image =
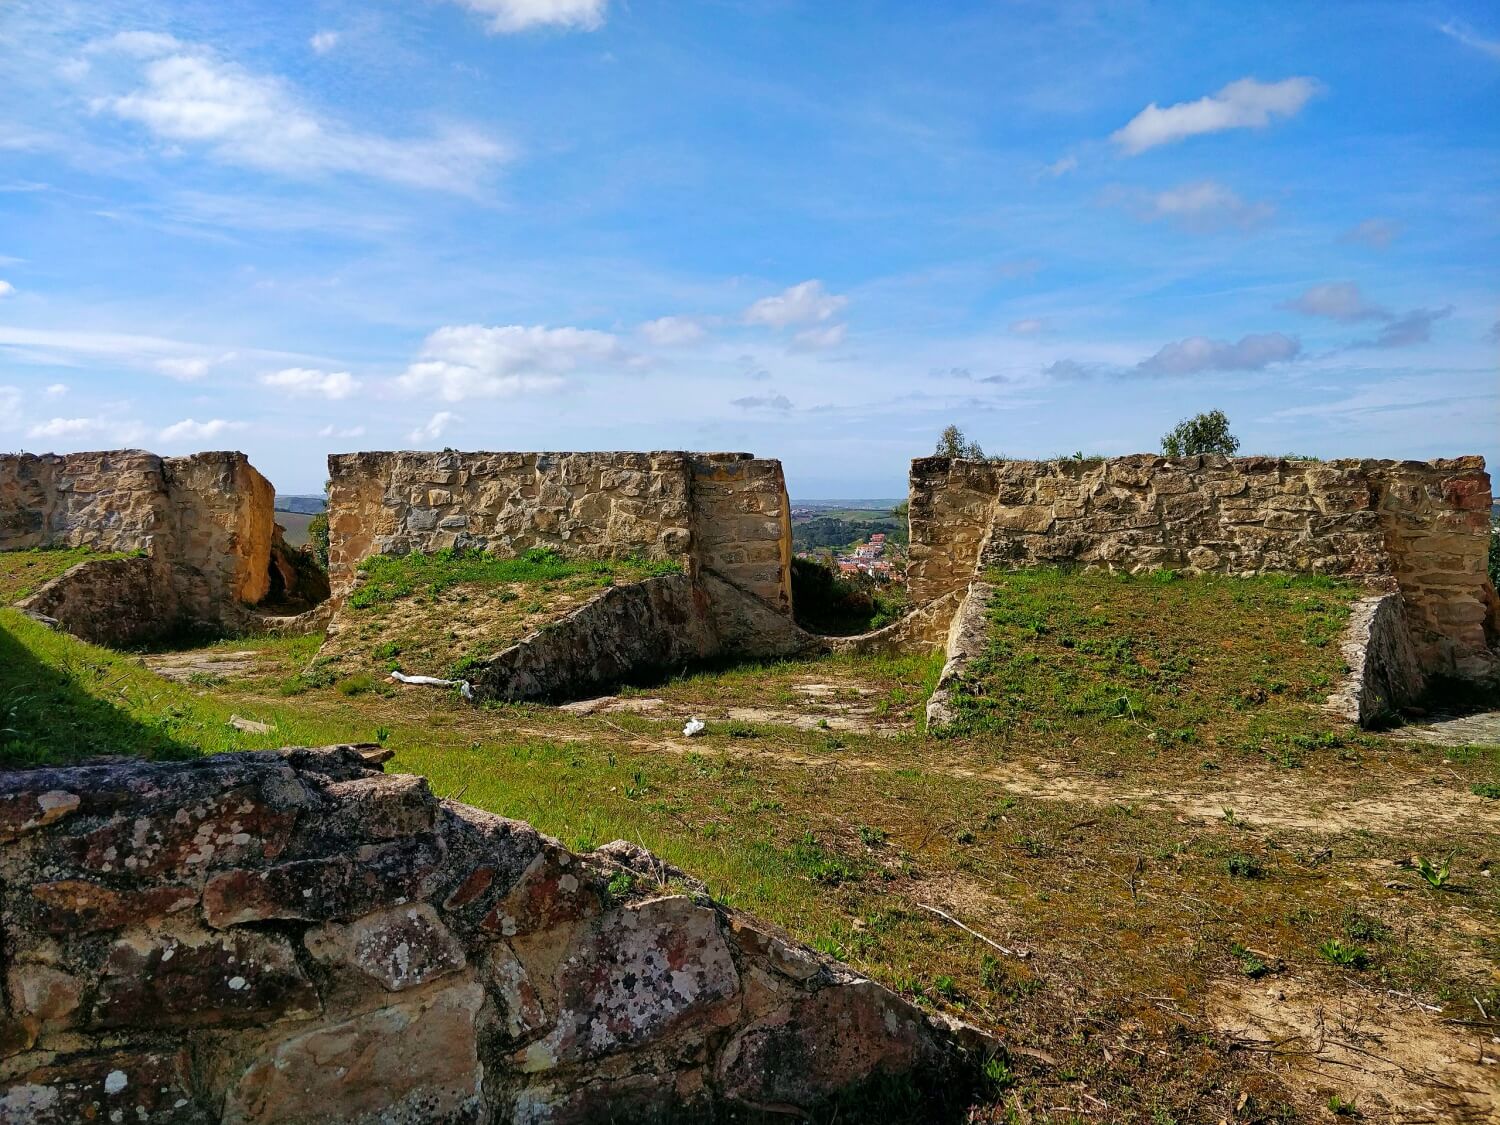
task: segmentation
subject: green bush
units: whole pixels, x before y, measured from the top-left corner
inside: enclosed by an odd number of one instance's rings
[[[811,632],[823,635],[853,635],[880,628],[898,619],[910,607],[904,588],[879,585],[867,577],[845,578],[829,567],[809,559],[793,558],[791,571],[794,616],[799,625]]]

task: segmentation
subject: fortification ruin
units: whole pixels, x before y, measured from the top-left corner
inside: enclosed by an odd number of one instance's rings
[[[184,628],[234,631],[250,623],[247,608],[297,592],[300,576],[276,530],[273,487],[240,452],[209,452],[167,459],[138,449],[62,455],[0,454],[0,550],[77,547],[134,557],[84,562],[32,595],[23,607],[89,640],[120,646],[136,645]]]

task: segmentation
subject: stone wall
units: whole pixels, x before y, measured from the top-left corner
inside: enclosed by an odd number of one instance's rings
[[[1208,456],[1177,459],[1141,455],[1109,460],[975,462],[934,457],[912,462],[910,588],[919,604],[958,589],[982,568],[1069,564],[1131,570],[1169,567],[1194,572],[1315,572],[1351,577],[1401,591],[1418,658],[1425,669],[1484,675],[1494,668],[1490,650],[1500,632],[1500,605],[1486,575],[1490,481],[1480,457],[1421,462],[1380,460],[1299,461]]]
[[[973,1030],[926,1014],[885,989],[709,898],[694,880],[623,841],[579,857],[527,826],[433,797],[424,779],[369,769],[358,747],[224,754],[182,763],[127,762],[0,775],[0,911],[5,981],[0,1007],[0,1120],[18,1125],[119,1121],[154,1123],[470,1122],[569,1123],[725,1116],[738,1121],[757,1109],[796,1116],[865,1081],[904,1076],[941,1098],[962,1099],[965,1079],[996,1045]]]
[[[242,606],[259,602],[270,591],[270,559],[275,532],[273,487],[239,452],[210,452],[165,459],[139,449],[62,455],[0,454],[0,550],[85,546],[106,552],[141,551],[150,555],[168,589],[159,592],[159,604],[171,603],[185,621],[208,625],[230,624]]]
[[[180,606],[169,579],[164,576],[157,561],[144,555],[117,559],[92,560],[77,565],[47,583],[18,604],[18,608],[91,643],[120,648],[132,648],[152,641],[170,630],[180,619]]]
[[[790,609],[790,515],[780,463],[737,453],[638,452],[538,453],[448,453],[368,452],[329,456],[330,577],[336,598],[348,593],[358,562],[374,554],[473,547],[513,555],[538,546],[572,556],[607,557],[635,554],[681,562],[690,574],[709,569],[787,613]]]
[[[761,600],[707,572],[695,578],[684,575],[663,576],[607,589],[577,610],[466,671],[476,701],[570,700],[581,698],[638,678],[664,674],[713,658],[768,659],[789,657],[820,650],[821,642]]]

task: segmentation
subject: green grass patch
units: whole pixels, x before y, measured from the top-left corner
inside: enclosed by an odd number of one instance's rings
[[[0,605],[10,605],[32,594],[42,585],[82,562],[131,557],[135,553],[121,552],[99,552],[83,547],[58,549],[35,549],[0,551]]]
[[[989,611],[991,642],[957,696],[958,733],[987,735],[1005,745],[1072,740],[1092,749],[1150,755],[1181,749],[1200,755],[1206,745],[1260,752],[1280,766],[1299,766],[1308,755],[1339,751],[1361,739],[1358,734],[1332,734],[1318,708],[1343,672],[1337,642],[1360,589],[1353,584],[1317,576],[1185,577],[1166,571],[1137,575],[1043,569],[988,574],[996,590]]]
[[[447,549],[429,554],[377,555],[364,560],[359,567],[363,580],[347,601],[352,607],[366,609],[389,604],[422,592],[432,597],[459,585],[496,585],[510,583],[545,583],[580,577],[601,588],[619,582],[680,573],[680,565],[674,562],[633,557],[611,560],[568,559],[550,550],[533,549],[518,557],[504,557],[481,551]]]

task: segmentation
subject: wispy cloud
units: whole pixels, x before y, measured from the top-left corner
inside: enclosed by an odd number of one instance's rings
[[[810,328],[797,333],[793,338],[793,346],[799,350],[810,351],[823,350],[840,346],[846,338],[847,325],[843,323],[836,323],[830,325]]]
[[[492,33],[504,34],[521,32],[539,28],[557,28],[567,30],[594,31],[604,24],[608,0],[456,0],[463,6],[486,18],[486,28]]]
[[[731,400],[732,405],[748,410],[770,410],[780,412],[787,412],[793,408],[793,404],[784,394],[761,396],[747,396]]]
[[[1433,324],[1451,315],[1453,310],[1451,306],[1437,309],[1416,309],[1391,319],[1375,337],[1355,342],[1349,346],[1353,348],[1400,348],[1428,342],[1431,337]]]
[[[664,316],[641,324],[638,330],[647,341],[657,346],[666,347],[680,346],[693,343],[703,338],[706,333],[703,325],[693,318],[674,316]]]
[[[156,33],[125,33],[95,45],[94,49],[124,55],[140,63],[140,85],[128,92],[95,98],[93,109],[137,124],[166,144],[199,148],[216,161],[293,177],[314,177],[347,173],[431,189],[470,193],[510,155],[506,147],[471,127],[453,126],[434,136],[402,139],[357,130],[326,117],[308,105],[279,77],[251,72],[204,47]]]
[[[62,441],[71,444],[83,442],[97,442],[109,445],[127,445],[136,443],[145,433],[139,422],[100,415],[88,417],[54,417],[30,426],[27,431],[27,437]]]
[[[1253,371],[1295,358],[1301,351],[1300,341],[1280,333],[1245,335],[1235,343],[1198,336],[1167,344],[1156,353],[1138,364],[1135,370],[1146,375],[1185,375],[1216,371]]]
[[[1315,80],[1305,77],[1295,77],[1267,84],[1248,77],[1228,84],[1215,94],[1163,107],[1151,103],[1109,138],[1128,155],[1137,155],[1157,146],[1174,143],[1190,137],[1240,128],[1265,128],[1276,118],[1294,116],[1322,88]]]
[[[8,297],[15,293],[15,287],[8,281],[0,279],[0,298]]]
[[[201,422],[188,418],[163,428],[158,436],[163,442],[198,441],[208,440],[225,433],[247,429],[245,422],[216,419]]]
[[[1348,244],[1360,244],[1381,250],[1387,249],[1403,230],[1402,224],[1388,219],[1372,218],[1360,222],[1340,235],[1339,241]]]
[[[812,279],[792,286],[779,294],[757,300],[745,311],[745,322],[777,328],[828,321],[848,304],[848,297],[828,293],[820,280]]]
[[[561,384],[563,376],[586,366],[617,367],[629,362],[628,354],[614,335],[596,330],[569,327],[464,325],[440,327],[425,340],[419,361],[413,363],[394,381],[396,389],[403,394],[435,396],[449,402],[507,396],[522,392],[551,389]]]
[[[363,436],[366,431],[366,427],[362,425],[357,425],[345,428],[340,428],[331,423],[322,427],[318,432],[321,437],[355,438]]]
[[[262,385],[284,391],[291,395],[299,397],[320,396],[330,400],[341,400],[349,397],[359,389],[360,383],[350,372],[331,372],[308,368],[290,368],[261,375],[258,380]]]
[[[411,441],[420,443],[434,441],[441,437],[455,417],[454,413],[447,411],[441,411],[436,413],[424,424],[413,430],[408,436]]]
[[[334,30],[320,30],[310,37],[309,45],[314,52],[320,55],[326,54],[336,47],[340,39],[340,33]]]
[[[1183,184],[1157,193],[1114,191],[1105,195],[1106,202],[1123,202],[1141,221],[1150,222],[1165,220],[1185,230],[1196,233],[1211,233],[1229,229],[1250,230],[1262,225],[1274,215],[1274,208],[1268,203],[1247,201],[1227,186],[1212,179]]]
[[[1392,318],[1387,309],[1366,300],[1355,282],[1337,282],[1314,285],[1296,298],[1282,303],[1277,307],[1305,315],[1323,317],[1347,323],[1375,319],[1384,320]]]
[[[1495,59],[1500,59],[1500,39],[1485,39],[1465,25],[1453,20],[1440,25],[1438,29],[1444,34],[1468,47],[1479,51]]]

